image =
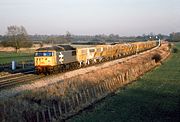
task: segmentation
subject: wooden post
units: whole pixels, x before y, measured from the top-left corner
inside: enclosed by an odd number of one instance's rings
[[[106,92],[109,93],[108,82],[105,82]]]
[[[112,89],[114,92],[114,82],[112,82]]]
[[[85,98],[85,105],[87,103],[87,99],[85,90],[83,90],[84,100]]]
[[[108,87],[110,93],[111,91],[110,82],[108,82]]]
[[[94,96],[92,97],[96,98],[96,89],[94,85],[93,90],[93,94]]]
[[[76,107],[75,98],[74,100],[74,95],[71,96],[72,102],[72,109],[73,111]]]
[[[99,83],[98,87],[100,96],[101,96],[102,92],[101,85]]]
[[[92,88],[94,87],[91,87],[88,89],[90,98],[92,100],[93,97],[93,93]]]
[[[73,110],[71,101],[69,97],[68,96],[67,100],[69,107],[68,112],[71,112]],[[70,110],[69,111],[69,109],[70,109]]]
[[[110,82],[110,89],[112,93],[113,91],[113,89],[112,82]]]
[[[62,112],[61,105],[58,101],[58,108],[60,115],[58,116],[61,116]]]
[[[83,102],[82,94],[80,93],[78,93],[80,97],[80,104],[79,104],[80,106]]]
[[[122,77],[122,84],[124,84],[125,78],[125,74],[123,72]]]
[[[48,117],[50,121],[52,121],[51,112],[50,113],[50,108],[48,106]]]
[[[63,100],[64,105],[64,109],[65,115],[67,113],[67,109],[66,102],[67,101]]]
[[[96,90],[97,98],[99,98],[100,91],[99,86],[98,84],[96,87]]]
[[[88,89],[90,98],[91,101],[93,97],[92,92],[92,87]]]
[[[121,86],[122,82],[121,84],[122,80],[122,77],[120,73],[119,78],[119,82],[118,80],[119,84],[118,82],[119,86]]]
[[[87,94],[88,98],[88,100],[89,102],[91,98],[89,93],[89,89],[86,89]]]
[[[1,105],[0,106],[0,119],[2,122],[5,121],[5,104]]]
[[[127,81],[126,83],[129,83],[130,79],[129,78],[129,72],[128,71],[126,72],[127,76],[126,74],[127,79],[126,77]]]
[[[43,122],[46,122],[45,111],[42,111]]]
[[[102,96],[104,94],[103,90],[103,86],[101,82],[100,86],[101,94]]]
[[[77,102],[77,106],[79,106],[79,99],[77,93],[75,96]]]
[[[106,89],[105,82],[102,83],[103,93],[107,92],[106,91]]]
[[[53,110],[55,115],[53,116],[57,117],[57,114],[55,104],[53,102]]]
[[[104,94],[108,95],[107,94],[107,90],[108,91],[106,84],[106,82],[104,82],[103,85],[104,90]]]
[[[36,112],[36,122],[39,122],[39,112]]]

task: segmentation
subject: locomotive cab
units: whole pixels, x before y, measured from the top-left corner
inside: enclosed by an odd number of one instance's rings
[[[55,51],[39,51],[41,52],[37,51],[39,52],[35,52],[35,66],[54,66],[56,63],[54,58],[56,57],[54,57],[56,53]]]
[[[47,74],[49,74],[60,69],[63,66],[73,62],[76,62],[76,52],[75,48],[70,47],[72,46],[66,45],[58,45],[60,46],[46,47],[40,48],[35,51],[34,59],[35,69],[36,73],[38,74],[42,73]]]
[[[43,73],[47,73],[51,70],[53,70],[53,68],[56,64],[56,51],[54,50],[46,50],[39,48],[41,49],[36,50],[34,56],[35,72],[38,74]]]

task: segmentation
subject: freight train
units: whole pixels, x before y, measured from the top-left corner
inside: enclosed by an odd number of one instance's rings
[[[158,45],[156,41],[148,41],[144,42],[137,42],[121,44],[116,43],[112,44],[96,45],[91,47],[75,48],[69,45],[61,45],[49,47],[45,47],[37,49],[35,52],[34,62],[35,66],[35,72],[38,74],[42,74],[40,73],[46,74],[50,74],[56,72],[62,72],[66,70],[73,69],[101,62],[120,58],[130,55],[136,54],[143,51],[156,47]]]

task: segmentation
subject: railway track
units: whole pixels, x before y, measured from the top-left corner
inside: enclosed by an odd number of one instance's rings
[[[36,75],[35,76],[34,71],[27,71],[29,72],[19,73],[13,74],[6,76],[0,78],[0,90],[14,86],[20,84],[29,82],[34,80],[39,79],[46,76],[42,75]]]

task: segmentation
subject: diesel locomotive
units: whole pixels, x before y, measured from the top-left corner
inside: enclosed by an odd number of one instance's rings
[[[98,45],[90,47],[87,47],[75,48],[69,45],[59,45],[50,47],[46,47],[40,48],[35,51],[34,63],[35,65],[35,70],[37,74],[43,73],[44,74],[50,74],[56,72],[61,72],[65,70],[72,69],[79,67],[81,67],[92,64],[105,61],[116,59],[130,55],[136,54],[143,51],[150,49],[157,46],[157,42],[155,41],[147,41],[145,42],[137,42],[121,44],[112,44]]]

